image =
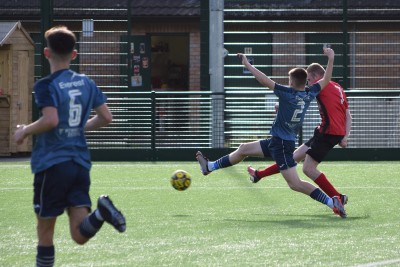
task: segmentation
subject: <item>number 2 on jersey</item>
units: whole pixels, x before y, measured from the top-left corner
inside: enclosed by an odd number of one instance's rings
[[[300,105],[300,108],[295,110],[292,117],[291,121],[294,122],[300,122],[301,120],[301,115],[303,112],[305,104],[304,101],[300,101],[299,100],[298,105]]]

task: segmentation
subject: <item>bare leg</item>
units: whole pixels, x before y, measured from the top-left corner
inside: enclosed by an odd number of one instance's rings
[[[249,156],[254,157],[264,157],[264,155],[259,141],[255,141],[253,142],[245,143],[240,145],[236,150],[229,154],[229,160],[232,165],[238,164],[239,163]]]
[[[330,182],[324,174],[320,172],[317,168],[319,164],[319,162],[315,161],[311,156],[307,155],[306,156],[303,166],[303,172],[319,186],[325,193],[331,197],[336,196],[340,197],[343,204],[347,204],[347,196],[343,195],[340,194],[336,189]]]
[[[278,167],[276,163],[273,164],[261,170],[257,170],[250,166],[248,167],[248,171],[250,175],[253,179],[250,179],[254,182],[258,182],[261,179],[268,176],[279,173],[280,172]],[[309,148],[309,147],[304,144],[301,145],[301,146],[297,148],[294,152],[293,157],[296,162],[300,162],[301,161],[306,157],[306,153]]]
[[[70,233],[72,238],[77,244],[81,244],[81,245],[85,243],[89,240],[89,238],[82,235],[80,231],[80,226],[83,221],[85,218],[89,213],[88,208],[84,207],[70,207],[68,210],[69,219],[70,227]]]
[[[38,217],[37,231],[38,237],[38,245],[41,246],[52,246],[53,244],[54,229],[55,229],[56,218],[45,219],[43,218]]]
[[[231,153],[220,158],[215,161],[209,161],[199,150],[196,154],[196,158],[199,163],[201,172],[205,175],[207,175],[213,171],[217,170],[221,168],[226,168],[241,162],[246,158],[250,156],[257,157],[263,157],[264,155],[259,141],[252,142],[246,143],[240,145],[236,150]]]
[[[37,229],[38,241],[36,259],[36,266],[53,266],[55,259],[55,251],[53,241],[56,218],[52,218],[48,219],[37,217]]]
[[[307,195],[310,195],[316,188],[315,186],[308,182],[301,180],[298,175],[296,170],[296,166],[288,169],[281,171],[282,176],[284,177],[287,183],[292,190],[303,193]]]

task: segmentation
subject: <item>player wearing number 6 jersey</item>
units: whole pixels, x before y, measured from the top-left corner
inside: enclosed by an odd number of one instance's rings
[[[18,125],[14,137],[17,144],[21,144],[28,135],[36,135],[36,142],[32,152],[31,167],[34,174],[34,197],[33,202],[34,210],[37,216],[37,229],[38,239],[36,261],[36,266],[54,266],[55,251],[53,241],[54,231],[57,217],[67,211],[69,218],[71,238],[79,244],[84,244],[99,231],[105,221],[109,223],[120,232],[125,232],[125,219],[121,212],[117,210],[108,196],[103,195],[98,198],[97,209],[90,214],[91,200],[89,195],[91,162],[85,136],[85,130],[93,130],[106,125],[112,121],[112,115],[106,104],[106,97],[89,77],[70,70],[70,61],[76,57],[77,53],[74,49],[76,41],[75,35],[63,25],[49,29],[45,34],[47,46],[44,50],[44,55],[50,63],[51,74],[37,82],[34,87],[36,104],[41,113],[38,120],[27,125]],[[97,114],[89,119],[92,109]]]
[[[237,54],[242,60],[242,64],[250,71],[261,84],[270,89],[272,89],[279,99],[279,110],[270,132],[272,137],[268,139],[242,144],[233,152],[213,162],[208,161],[199,150],[196,156],[201,168],[202,173],[206,175],[215,170],[235,165],[250,156],[261,157],[272,157],[277,164],[281,173],[291,189],[308,195],[312,198],[332,208],[334,212],[338,214],[342,217],[347,217],[340,199],[337,197],[330,198],[318,188],[311,184],[300,179],[297,173],[296,168],[297,163],[293,158],[293,152],[295,148],[295,142],[298,130],[303,122],[305,114],[312,100],[317,96],[321,89],[325,87],[331,79],[334,59],[334,50],[325,47],[324,52],[328,57],[327,71],[322,79],[312,86],[306,87],[307,77],[307,70],[300,68],[296,68],[289,71],[289,86],[285,86],[277,84],[263,73],[249,63],[244,54]]]

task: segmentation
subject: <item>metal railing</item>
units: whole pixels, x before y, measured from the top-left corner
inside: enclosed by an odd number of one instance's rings
[[[92,149],[162,149],[191,148],[195,149],[206,148],[235,148],[241,143],[267,138],[275,116],[274,105],[278,98],[270,91],[262,92],[249,92],[219,93],[224,96],[215,105],[211,105],[217,94],[210,92],[153,92],[119,93],[108,92],[108,104],[114,116],[114,121],[107,127],[87,134],[88,143]],[[400,148],[400,91],[359,91],[347,91],[349,105],[353,118],[352,130],[349,142],[349,148]],[[309,139],[320,120],[316,101],[313,101],[306,115],[302,130],[300,134],[299,144]],[[215,111],[213,107],[223,111],[223,120],[215,122]],[[223,132],[217,133],[213,132],[213,127],[216,123],[222,126]],[[217,138],[224,141],[215,145],[212,138]]]

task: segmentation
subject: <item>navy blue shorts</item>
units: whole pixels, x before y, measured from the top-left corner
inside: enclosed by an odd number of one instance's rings
[[[67,207],[91,207],[91,201],[89,196],[90,180],[89,170],[71,160],[57,164],[44,171],[35,174],[34,179],[34,194],[33,203],[35,212],[39,217],[48,218],[56,217],[62,214]]]
[[[292,167],[296,167],[297,163],[293,158],[293,153],[295,149],[295,142],[291,141],[283,140],[277,137],[273,137],[268,139],[260,140],[260,144],[265,157],[272,157],[277,164],[280,170],[285,170]]]

